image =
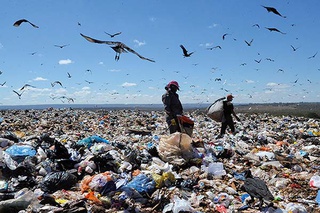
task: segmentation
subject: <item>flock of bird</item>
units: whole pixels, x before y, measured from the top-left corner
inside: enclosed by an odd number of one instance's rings
[[[137,56],[141,59],[151,62],[155,62],[155,60],[145,57],[141,55],[137,52],[128,46],[124,43],[119,41],[112,41],[94,38],[84,34],[80,33],[80,36],[84,38],[87,42],[98,44],[104,44],[109,45],[112,49],[116,53],[114,58],[117,62],[119,60],[122,53],[131,53]],[[26,19],[21,19],[14,22],[13,26],[18,27],[23,23],[30,24],[34,28],[38,28],[40,27]],[[196,51],[188,51],[186,47],[182,44],[179,45],[182,51],[182,56],[186,58],[191,57]],[[273,7],[271,7],[260,5],[264,8],[269,12],[286,19],[286,16],[282,15],[278,10]],[[35,88],[33,85],[26,84],[18,90],[12,90],[18,97],[20,99],[26,88],[30,87]],[[272,27],[264,27],[271,32],[277,32],[285,35],[286,33],[276,28]],[[103,32],[111,38],[115,38],[123,33],[119,31],[120,32],[113,33]],[[244,41],[248,47],[253,46],[254,39],[244,40]],[[221,45],[217,45],[213,47],[207,47],[206,50],[222,49]],[[63,87],[62,83],[59,81],[55,81],[51,83],[52,88],[59,84],[62,88]],[[64,45],[55,44],[54,46],[61,49],[66,47],[71,44],[62,44]],[[228,39],[226,37],[232,35],[228,33],[224,33],[222,36],[222,40]],[[64,96],[65,97],[58,97],[63,100],[74,101],[72,98],[68,98]],[[293,51],[297,51],[300,47],[296,47],[292,45],[290,45]],[[315,58],[318,52],[307,58],[310,59]],[[261,63],[261,59],[253,59],[257,64]],[[254,24],[253,27],[261,28],[259,24]],[[70,78],[73,76],[68,72],[66,77]],[[215,78],[215,81],[222,81],[222,78]],[[270,58],[265,59],[273,62],[274,60]],[[284,72],[284,69],[279,69],[278,72]],[[242,62],[241,66],[245,66],[247,64]],[[93,82],[85,80],[89,84],[93,83]],[[32,52],[34,53],[29,53],[32,55],[36,54],[36,52]],[[3,86],[7,83],[5,82],[0,85]],[[78,22],[78,25],[81,26],[81,23]],[[223,89],[227,92],[229,90]],[[294,82],[297,83],[298,79]]]

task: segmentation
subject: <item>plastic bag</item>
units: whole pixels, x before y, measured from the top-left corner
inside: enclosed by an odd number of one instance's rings
[[[150,194],[153,193],[156,187],[156,183],[155,182],[152,178],[147,176],[148,175],[142,174],[140,174],[137,176],[126,185],[125,187],[129,187],[134,189],[140,193],[146,193]]]
[[[34,156],[36,155],[36,151],[33,147],[26,145],[13,145],[11,146],[4,151],[9,154],[12,158],[18,162],[22,162],[23,161],[25,157],[30,156]]]
[[[65,189],[69,189],[77,183],[77,177],[74,175],[70,173],[63,171],[61,172],[53,172],[46,175],[40,184],[40,187],[42,191],[52,193],[58,190]]]
[[[85,147],[89,148],[95,143],[105,143],[109,144],[109,141],[103,138],[102,138],[99,136],[93,135],[95,136],[91,136],[78,141],[77,144],[77,145],[82,146],[87,146]]]
[[[177,165],[181,165],[185,164],[187,160],[194,158],[194,151],[192,145],[192,138],[188,135],[184,133],[183,133],[178,132],[174,133],[169,136],[162,136],[158,147],[158,152],[161,159],[166,162],[170,162],[172,164]]]
[[[222,121],[223,113],[223,100],[225,99],[224,97],[217,100],[206,109],[206,115],[212,119],[217,122],[221,122]]]

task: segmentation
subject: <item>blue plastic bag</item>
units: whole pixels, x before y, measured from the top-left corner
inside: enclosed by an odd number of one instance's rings
[[[26,145],[17,145],[15,144],[6,149],[5,152],[9,154],[12,159],[18,162],[18,163],[23,161],[25,157],[29,156],[33,156],[36,155],[36,151],[33,147]]]
[[[109,144],[109,141],[99,136],[93,135],[95,136],[91,136],[78,141],[77,144],[78,145],[87,146],[85,147],[89,148],[95,143],[105,143]]]
[[[156,187],[156,183],[155,182],[152,178],[147,176],[148,175],[142,174],[140,174],[137,176],[132,180],[125,186],[123,187],[129,187],[134,189],[140,193],[149,193],[147,194],[153,193]]]

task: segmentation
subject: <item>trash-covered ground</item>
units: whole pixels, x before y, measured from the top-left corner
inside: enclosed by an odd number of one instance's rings
[[[68,212],[72,213],[93,212],[161,212],[165,213],[192,212],[300,212],[320,212],[319,138],[320,134],[319,120],[286,116],[276,117],[265,114],[238,114],[242,122],[236,122],[237,134],[227,134],[222,138],[217,138],[221,124],[210,119],[202,111],[193,111],[185,114],[195,123],[192,137],[182,133],[169,135],[162,111],[116,110],[102,110],[52,109],[42,110],[9,110],[0,112],[0,212]],[[250,197],[244,186],[247,170],[264,182],[273,196],[273,200],[265,200],[259,209],[259,198],[250,203]]]

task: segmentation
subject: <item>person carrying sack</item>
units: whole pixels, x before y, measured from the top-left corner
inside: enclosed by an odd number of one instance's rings
[[[238,117],[234,111],[234,106],[232,102],[232,101],[234,97],[230,94],[228,95],[227,96],[227,100],[223,101],[223,108],[222,123],[220,133],[221,134],[217,137],[219,138],[223,137],[228,126],[230,127],[232,133],[236,132],[235,131],[234,123],[233,120],[232,115],[238,120],[236,121],[240,121],[239,117]]]
[[[181,132],[180,126],[179,126],[178,122],[177,115],[183,115],[183,108],[181,103],[179,99],[179,95],[177,94],[177,90],[179,90],[179,85],[177,81],[170,81],[165,87],[166,93],[162,95],[162,101],[164,105],[164,109],[166,113],[166,122],[168,126],[170,134],[174,133],[175,132]]]

